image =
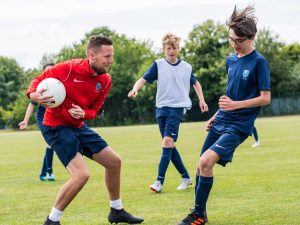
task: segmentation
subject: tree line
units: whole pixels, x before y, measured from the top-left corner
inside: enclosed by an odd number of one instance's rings
[[[88,33],[79,41],[63,48],[57,53],[48,53],[43,56],[40,62],[41,66],[46,63],[52,62],[56,63],[73,58],[85,58],[85,48],[88,38],[93,35],[100,34],[111,37],[114,43],[115,55],[113,64],[110,70],[113,80],[113,86],[105,103],[105,116],[88,122],[92,126],[107,126],[151,123],[155,120],[154,116],[156,85],[154,84],[144,86],[135,100],[128,99],[127,95],[136,80],[141,77],[154,60],[163,57],[162,50],[154,51],[151,41],[139,41],[105,27],[98,27]],[[210,108],[210,113],[201,114],[198,106],[196,93],[191,88],[192,109],[187,113],[186,121],[207,120],[217,109],[217,99],[226,92],[227,76],[225,69],[225,59],[233,51],[227,40],[228,30],[225,26],[212,20],[207,20],[201,24],[195,25],[180,50],[180,58],[192,64],[194,74],[201,84],[203,89],[205,98]],[[300,43],[285,44],[278,36],[268,29],[263,29],[258,32],[255,42],[256,49],[268,60],[270,67],[272,96],[285,95],[300,92]],[[41,68],[36,68],[25,70],[19,66],[15,59],[0,56],[0,128],[17,128],[19,123],[23,118],[29,101],[25,94],[31,79],[41,73]],[[31,117],[31,124],[35,123],[34,117]]]

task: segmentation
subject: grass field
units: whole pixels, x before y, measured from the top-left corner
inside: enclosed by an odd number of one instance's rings
[[[294,225],[300,225],[300,116],[289,116],[257,119],[256,124],[262,144],[259,148],[254,149],[250,147],[254,139],[250,137],[237,149],[233,162],[225,168],[219,166],[215,166],[215,180],[208,204],[209,225],[277,225],[281,224]],[[194,191],[191,187],[186,191],[177,191],[176,189],[181,179],[172,164],[168,169],[165,183],[162,193],[158,194],[151,193],[148,187],[155,180],[161,152],[161,142],[157,125],[136,126],[105,128],[96,129],[122,157],[122,197],[124,208],[135,214],[145,217],[144,225],[176,225],[189,211],[193,207]],[[45,145],[39,131],[17,132],[0,131],[0,225],[37,225],[42,223],[52,207],[57,191],[68,178],[68,174],[55,156],[54,161],[54,171],[57,178],[56,182],[39,182],[38,177],[44,152]],[[66,210],[61,223],[67,225],[108,225],[107,216],[109,209],[108,199],[104,182],[104,171],[102,167],[87,159],[91,177],[85,187]],[[199,157],[199,152],[205,138],[204,123],[182,123],[177,146],[190,173],[194,177],[196,163]]]

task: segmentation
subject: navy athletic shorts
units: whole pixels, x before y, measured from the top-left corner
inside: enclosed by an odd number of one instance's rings
[[[176,117],[165,116],[161,116],[157,118],[157,121],[159,125],[160,133],[161,131],[162,138],[166,136],[173,138],[173,139],[175,143],[178,137],[179,127],[181,121],[180,119]]]
[[[64,166],[66,167],[72,159],[76,156],[77,152],[82,154],[91,159],[94,153],[98,153],[99,152],[108,146],[105,140],[94,131],[85,124],[81,127],[77,128],[66,126],[55,126],[53,127],[44,125],[42,128],[42,133],[46,141],[53,149]]]
[[[221,158],[217,163],[225,167],[228,162],[231,162],[236,148],[242,143],[245,141],[248,136],[246,135],[240,134],[237,132],[233,132],[224,126],[222,127],[216,127],[212,126],[205,140],[204,144],[202,148],[201,155],[206,151],[210,149],[216,152],[220,157]]]

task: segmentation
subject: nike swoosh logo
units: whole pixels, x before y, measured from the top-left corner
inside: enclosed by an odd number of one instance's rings
[[[217,144],[215,146],[220,148],[225,149],[224,147]]]
[[[175,133],[171,133],[171,135],[175,136],[177,134]]]
[[[74,82],[84,82],[86,81],[79,80],[78,81],[75,77]]]

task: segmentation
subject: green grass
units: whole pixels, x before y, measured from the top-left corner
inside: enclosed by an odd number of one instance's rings
[[[259,148],[254,149],[250,147],[254,139],[250,137],[237,149],[233,162],[225,168],[219,166],[215,166],[215,182],[208,203],[209,225],[276,225],[280,224],[299,225],[300,221],[300,116],[289,116],[258,119],[256,123],[262,144]],[[173,166],[169,167],[162,194],[155,194],[150,192],[148,187],[156,179],[157,167],[161,152],[161,141],[157,125],[146,126],[136,126],[105,128],[96,129],[122,157],[122,198],[124,207],[129,211],[145,218],[144,225],[175,225],[186,215],[193,206],[194,196],[193,188],[180,192],[175,189],[180,182],[180,178]],[[0,131],[0,225],[18,225],[41,224],[50,211],[57,192],[61,186],[68,178],[68,174],[55,155],[54,162],[54,170],[58,181],[52,182],[39,182],[38,177],[44,152],[45,144],[38,131],[18,132]],[[107,216],[109,209],[108,199],[103,177],[105,172],[102,167],[87,159],[88,166],[91,174],[90,180],[64,213],[62,224],[67,225],[108,225]],[[190,173],[194,177],[196,164],[199,157],[199,152],[205,138],[204,123],[182,123],[177,146]]]

